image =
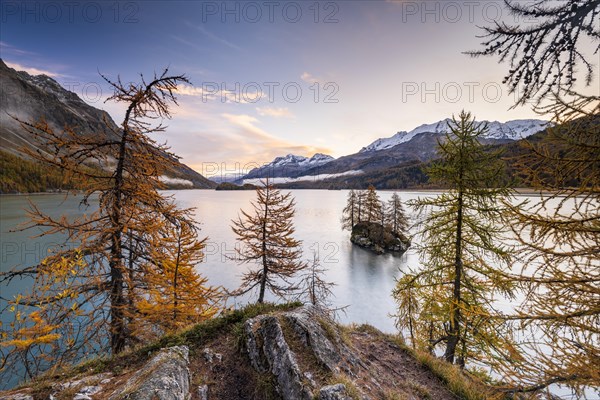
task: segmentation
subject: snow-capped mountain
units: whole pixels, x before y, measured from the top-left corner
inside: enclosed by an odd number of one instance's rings
[[[273,161],[258,168],[252,169],[243,179],[248,179],[270,177],[286,177],[297,176],[303,173],[304,171],[322,166],[334,160],[333,156],[317,153],[310,158],[291,154],[280,157],[276,157]]]
[[[310,167],[321,165],[335,159],[331,156],[319,153],[317,153],[309,158],[307,157],[289,154],[284,157],[277,157],[270,163],[264,166],[266,167],[271,167],[289,165],[305,166]]]
[[[503,123],[496,121],[480,121],[488,124],[488,130],[482,137],[487,139],[506,140],[518,140],[527,137],[544,129],[548,126],[549,122],[547,121],[532,119],[524,119],[522,120],[514,120]],[[444,134],[450,131],[448,124],[452,119],[448,118],[432,124],[425,124],[421,125],[409,132],[401,131],[389,138],[382,138],[378,139],[369,145],[361,149],[360,152],[365,152],[389,149],[399,144],[408,142],[418,135],[424,133]]]

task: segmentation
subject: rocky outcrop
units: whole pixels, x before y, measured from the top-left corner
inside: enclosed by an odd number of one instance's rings
[[[337,329],[326,317],[313,307],[305,306],[294,311],[286,312],[279,315],[264,315],[248,320],[245,325],[246,343],[249,358],[252,365],[258,372],[272,374],[277,382],[277,391],[284,400],[307,399],[313,399],[313,393],[317,388],[312,376],[318,371],[313,368],[333,374],[344,373],[355,375],[354,371],[364,365],[343,342]],[[316,363],[311,370],[300,366],[297,360],[299,350],[302,354],[309,353]],[[331,389],[327,389],[324,393],[325,399],[342,399],[345,397],[332,397]],[[288,341],[297,341],[302,347],[293,351]],[[287,330],[287,336],[283,334]]]
[[[60,400],[191,400],[250,400],[261,399],[304,400],[383,400],[393,398],[432,398],[438,400],[451,400],[456,398],[430,370],[417,362],[409,352],[392,338],[369,326],[343,327],[330,320],[326,314],[310,306],[296,307],[274,307],[249,315],[249,311],[236,311],[226,315],[218,322],[210,321],[165,339],[170,343],[182,343],[178,346],[157,349],[154,345],[103,361],[91,368],[83,364],[67,374],[58,373],[35,385],[0,393],[0,400],[35,400],[39,399]],[[95,369],[101,364],[103,369]]]
[[[109,400],[129,399],[130,400],[186,400],[190,398],[190,372],[188,367],[189,361],[188,355],[190,350],[185,346],[178,346],[162,350],[140,369],[130,377],[124,385],[116,390],[109,398]]]
[[[268,315],[255,318],[246,322],[247,346],[251,364],[258,372],[271,374],[275,377],[277,384],[277,390],[284,399],[312,400],[311,388],[303,381],[305,380],[299,367],[295,355],[287,344],[281,326],[277,317]]]
[[[401,254],[407,251],[411,244],[409,238],[398,232],[394,232],[390,229],[378,223],[368,222],[360,222],[353,227],[350,240],[355,244],[359,246],[370,250],[378,254],[391,253]]]
[[[352,400],[352,398],[347,395],[347,391],[345,385],[341,384],[326,386],[320,389],[318,400]]]

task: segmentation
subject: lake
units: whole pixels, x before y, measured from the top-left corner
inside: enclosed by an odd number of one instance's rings
[[[353,245],[350,241],[348,231],[342,231],[340,222],[348,191],[297,190],[292,192],[296,202],[295,226],[297,239],[302,240],[305,260],[312,260],[315,251],[327,271],[325,279],[335,283],[333,303],[338,307],[347,306],[345,313],[338,314],[342,323],[368,323],[386,332],[392,333],[396,331],[393,319],[389,315],[395,311],[395,304],[391,296],[396,277],[410,266],[418,267],[418,258],[413,249],[401,256],[378,255]],[[240,209],[251,210],[250,202],[256,198],[255,191],[228,191],[187,190],[164,192],[173,196],[181,207],[194,207],[202,236],[207,238],[204,261],[197,266],[198,272],[207,277],[211,285],[222,286],[231,291],[240,285],[242,275],[249,265],[239,265],[232,259],[235,255],[236,238],[230,227],[232,219],[238,216]],[[79,207],[79,197],[54,194],[25,196],[1,196],[0,243],[2,250],[1,270],[5,271],[13,267],[33,265],[41,260],[52,246],[63,242],[64,238],[58,236],[38,238],[30,237],[39,232],[38,228],[23,232],[10,232],[27,220],[25,209],[31,199],[39,208],[55,216],[65,213],[70,216],[76,216],[93,210],[93,206],[87,209]],[[15,281],[8,287],[2,287],[2,296],[6,298],[28,290],[30,281]],[[257,293],[227,302],[236,306],[256,300]],[[433,193],[400,192],[403,201],[421,196],[431,196]],[[392,192],[379,192],[381,199],[385,201],[391,197]],[[273,301],[278,300],[270,295],[266,299]]]

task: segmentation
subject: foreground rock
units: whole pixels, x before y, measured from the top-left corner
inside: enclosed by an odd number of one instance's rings
[[[185,346],[178,346],[162,350],[140,369],[130,377],[124,385],[116,390],[109,398],[109,400],[129,399],[132,400],[187,400],[190,396],[190,372],[188,367],[189,363],[189,349]]]
[[[335,384],[337,385],[326,386],[322,388],[319,392],[319,400],[353,400],[347,394],[346,390],[346,386],[342,384]]]
[[[395,339],[367,326],[349,328],[338,325],[313,307],[307,307],[265,306],[252,306],[261,312],[235,311],[224,317],[170,337],[166,342],[180,345],[158,349],[153,346],[101,362],[104,368],[79,367],[70,373],[59,373],[29,387],[9,392],[0,392],[0,399],[19,400],[53,399],[58,400],[260,400],[264,399],[301,400],[361,400],[420,399],[453,400],[457,398],[431,370],[422,365]]]
[[[351,234],[351,242],[359,246],[368,249],[378,254],[391,253],[401,254],[407,251],[411,244],[409,239],[400,233],[394,232],[390,229],[378,223],[368,222],[360,222],[353,227]]]
[[[258,372],[271,374],[275,377],[277,384],[277,391],[283,399],[302,399],[311,400],[318,386],[311,377],[322,372],[334,375],[344,372],[353,375],[355,370],[364,365],[343,342],[337,329],[326,317],[313,307],[305,306],[295,311],[287,312],[280,315],[270,315],[260,316],[247,321],[245,325],[247,351],[251,364]],[[311,365],[299,365],[297,352],[301,354],[306,358],[307,354],[315,362]],[[291,349],[288,341],[297,342],[295,351]],[[338,399],[329,395],[329,391],[324,391],[325,398]],[[283,334],[287,330],[288,336]]]

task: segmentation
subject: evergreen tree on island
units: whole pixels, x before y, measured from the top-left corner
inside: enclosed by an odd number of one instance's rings
[[[359,200],[360,202],[359,195],[355,190],[351,189],[348,194],[346,206],[343,211],[342,221],[342,229],[349,230],[351,231],[354,226],[360,221],[359,213],[360,209]]]
[[[374,222],[378,223],[381,221],[383,212],[382,207],[382,203],[380,199],[374,186],[370,184],[364,196],[364,218],[361,220],[368,222]]]
[[[395,191],[391,198],[385,206],[385,216],[386,214],[385,222],[388,227],[395,233],[405,233],[408,229],[408,220],[403,206],[399,195]]]

